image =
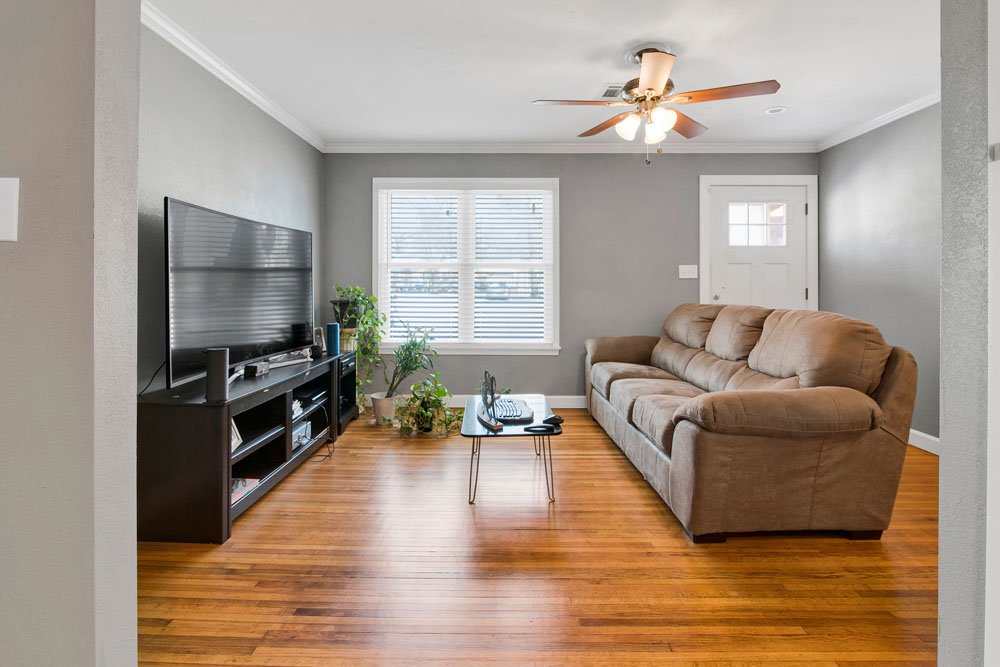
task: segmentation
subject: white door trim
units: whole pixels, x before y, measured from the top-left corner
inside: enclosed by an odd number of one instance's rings
[[[806,215],[807,233],[807,246],[806,277],[809,296],[807,300],[808,308],[812,310],[818,310],[819,298],[818,259],[818,175],[701,175],[699,186],[699,282],[701,303],[711,303],[710,247],[710,187],[718,186],[804,186],[806,190],[807,211]]]

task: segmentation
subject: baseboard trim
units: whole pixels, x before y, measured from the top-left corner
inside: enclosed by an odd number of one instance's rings
[[[585,396],[563,395],[553,395],[547,397],[550,407],[554,409],[561,408],[586,408]],[[454,394],[451,399],[451,407],[464,407],[471,394]]]
[[[940,454],[940,441],[939,437],[933,436],[911,428],[909,440],[910,444],[920,449],[939,456]]]

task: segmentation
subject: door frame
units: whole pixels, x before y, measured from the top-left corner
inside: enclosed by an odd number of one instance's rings
[[[818,175],[700,175],[699,187],[699,294],[701,303],[711,303],[711,247],[710,236],[711,224],[710,190],[712,186],[805,186],[807,209],[806,215],[807,237],[806,278],[808,291],[807,308],[811,310],[818,310],[819,299],[818,244]]]

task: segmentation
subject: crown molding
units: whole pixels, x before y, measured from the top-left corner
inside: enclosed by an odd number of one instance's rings
[[[941,98],[940,90],[933,93],[926,95],[894,109],[861,124],[844,129],[822,140],[818,141],[816,147],[818,152],[822,151],[881,127],[940,102]]]
[[[141,23],[151,30],[258,107],[318,150],[322,150],[324,143],[320,137],[303,123],[247,81],[187,32],[147,0],[141,0]]]
[[[321,150],[325,153],[344,154],[350,153],[357,154],[419,153],[482,154],[645,154],[644,144],[618,143],[491,143],[482,142],[462,143],[376,143],[327,142]],[[664,154],[716,153],[816,153],[817,148],[814,142],[680,142],[664,144]]]

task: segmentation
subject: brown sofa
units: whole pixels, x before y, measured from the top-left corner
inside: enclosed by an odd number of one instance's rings
[[[902,348],[888,346],[875,326],[832,313],[755,307],[685,304],[675,309],[664,321],[661,335],[594,338],[586,340],[585,384],[589,411],[679,519],[689,537],[696,542],[723,541],[727,533],[810,530],[845,530],[852,538],[877,539],[889,525],[908,439],[917,383],[917,367],[912,355]]]

